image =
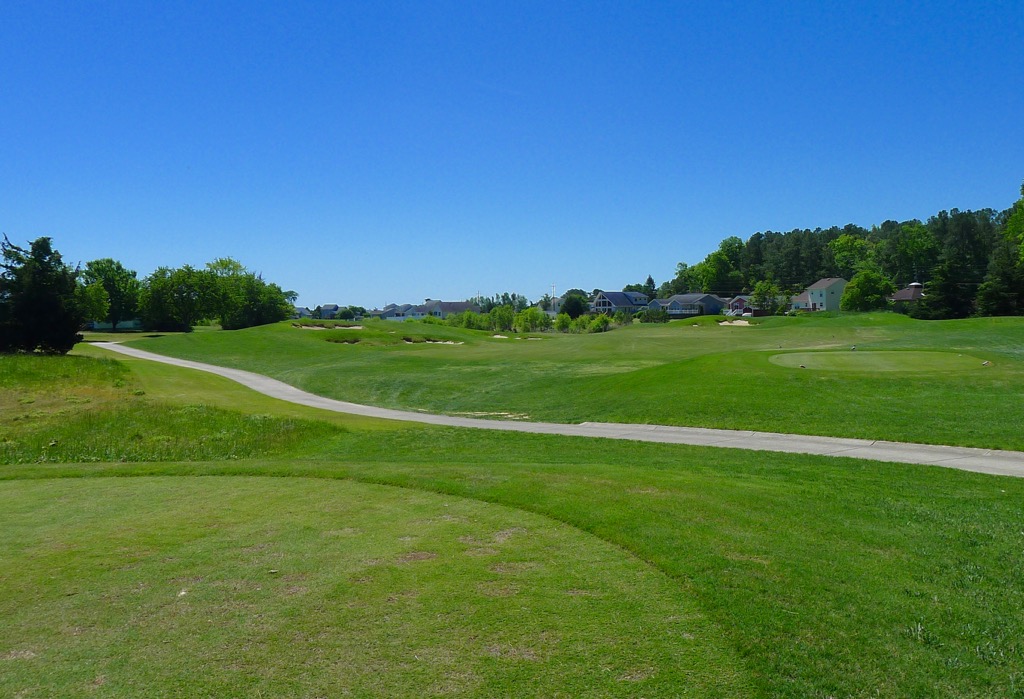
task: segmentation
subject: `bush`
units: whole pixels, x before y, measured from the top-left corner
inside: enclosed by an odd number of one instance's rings
[[[555,317],[554,326],[555,330],[562,332],[569,332],[572,321],[571,317],[565,313],[560,313]]]
[[[587,329],[588,333],[598,333],[607,331],[610,327],[612,320],[607,314],[599,314],[591,319]]]

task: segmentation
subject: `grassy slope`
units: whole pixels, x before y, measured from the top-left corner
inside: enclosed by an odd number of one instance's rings
[[[765,696],[1012,696],[1019,693],[1024,664],[1020,539],[1024,482],[938,469],[798,456],[400,426],[386,433],[324,426],[321,433],[284,453],[304,453],[304,459],[271,457],[230,463],[10,466],[4,477],[21,481],[2,485],[15,502],[32,502],[31,488],[56,495],[62,483],[34,484],[24,479],[110,475],[270,475],[353,479],[494,502],[569,523],[638,556],[675,580],[678,607],[690,618],[687,600],[697,601],[711,628],[699,651],[706,675],[722,674],[727,686],[753,685],[740,693]],[[176,394],[192,372],[174,369],[150,377],[146,395]],[[645,692],[630,686],[626,692],[671,697],[684,685],[674,680]],[[262,508],[270,517],[268,528],[286,529],[288,506]],[[0,567],[8,577],[30,562],[24,552]],[[186,539],[208,535],[201,518],[182,530]],[[12,644],[5,652],[12,661],[35,661]],[[664,666],[650,676],[641,668],[629,677],[658,682]],[[424,589],[450,587],[450,579],[440,575]],[[416,677],[437,683],[439,670]],[[141,650],[149,647],[146,639],[130,637]],[[427,622],[416,616],[407,623],[414,628]],[[531,665],[527,673],[543,673],[548,668]],[[470,683],[467,693],[488,693]],[[251,407],[241,392],[238,408]],[[218,379],[201,390],[215,392]],[[297,544],[282,543],[286,554]]]
[[[951,322],[917,322],[892,313],[824,318],[774,318],[753,327],[720,327],[712,322],[627,327],[599,335],[572,336],[551,334],[538,341],[492,338],[489,334],[418,323],[368,323],[363,330],[300,330],[286,324],[229,333],[212,333],[139,340],[138,346],[160,352],[258,371],[326,396],[378,405],[446,412],[506,412],[551,421],[603,420],[750,429],[1016,449],[1024,449],[1024,434],[1019,429],[1024,401],[1024,322],[1018,318],[977,319]],[[908,371],[805,370],[771,358],[786,352],[848,352],[854,344],[863,355],[873,350],[946,352],[933,366],[918,362]],[[458,341],[462,345],[405,344],[401,337]],[[330,342],[339,339],[364,339],[354,345]]]

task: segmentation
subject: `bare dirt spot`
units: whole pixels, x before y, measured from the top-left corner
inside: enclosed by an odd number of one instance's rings
[[[284,593],[289,596],[299,595],[304,594],[309,590],[306,586],[292,585],[285,589]]]
[[[571,589],[566,591],[567,595],[575,597],[600,597],[600,594],[596,592],[591,590],[577,589]]]
[[[507,529],[494,533],[494,541],[497,543],[504,543],[509,539],[516,535],[523,535],[527,534],[527,529],[520,527],[514,527]]]
[[[496,582],[484,582],[477,585],[479,593],[485,596],[495,598],[510,597],[519,593],[519,588],[514,585],[509,585]]]
[[[431,552],[419,551],[415,551],[404,554],[396,559],[398,563],[404,563],[429,560],[436,558],[437,554]]]
[[[647,667],[649,668],[639,668],[626,672],[617,679],[622,682],[638,682],[651,678],[655,673],[655,669]]]
[[[30,650],[13,650],[0,657],[5,660],[30,660],[38,656],[36,653]]]
[[[486,648],[487,653],[493,657],[511,660],[517,660],[536,661],[539,659],[537,654],[532,649],[512,646],[493,645]]]

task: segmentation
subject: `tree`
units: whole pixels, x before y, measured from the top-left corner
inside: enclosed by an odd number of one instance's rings
[[[588,312],[588,302],[585,297],[577,294],[567,294],[563,299],[560,309],[561,313],[567,314],[572,320]]]
[[[31,242],[28,250],[12,244],[6,236],[0,246],[3,260],[0,267],[0,352],[32,352],[37,350],[47,354],[65,354],[82,338],[78,331],[85,320],[77,296],[78,283],[76,271],[64,264],[60,254],[52,246],[50,237],[42,237]]]
[[[503,305],[492,308],[489,314],[493,330],[502,331],[507,331],[512,329],[515,318],[515,312],[513,306],[509,305]]]
[[[752,297],[752,303],[754,307],[771,315],[776,314],[780,309],[782,305],[780,298],[782,295],[781,289],[772,280],[763,280],[756,283]]]
[[[116,331],[117,326],[121,321],[133,318],[137,315],[141,289],[141,285],[136,277],[136,272],[125,268],[120,262],[109,258],[101,258],[87,263],[83,275],[83,279],[87,285],[98,283],[105,289],[108,300],[108,307],[104,316],[95,317],[89,316],[94,320],[105,320],[111,324],[112,330]]]
[[[840,309],[846,311],[866,311],[883,309],[889,305],[888,297],[895,293],[896,288],[892,281],[883,275],[880,271],[872,269],[865,269],[856,273],[846,286],[840,302]]]
[[[101,283],[96,282],[88,285],[79,284],[76,290],[76,298],[80,311],[85,319],[100,319],[108,317],[110,301],[105,288]]]
[[[141,299],[141,307],[144,320],[149,328],[190,332],[198,320],[211,317],[218,312],[220,303],[216,291],[216,277],[208,270],[199,270],[187,265],[177,269],[162,267],[157,269],[144,281]]]

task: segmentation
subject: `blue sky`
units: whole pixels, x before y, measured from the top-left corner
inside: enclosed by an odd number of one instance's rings
[[[1006,208],[1018,198],[1024,169],[1024,7],[1018,2],[803,3],[463,2],[7,2],[0,7],[0,229],[17,243],[48,235],[69,262],[114,257],[144,276],[159,266],[200,265],[226,255],[300,295],[300,303],[383,304],[515,291],[532,298],[571,287],[615,289],[653,275],[658,284],[673,276],[676,262],[697,263],[725,237],[763,231],[928,217],[942,209]]]

